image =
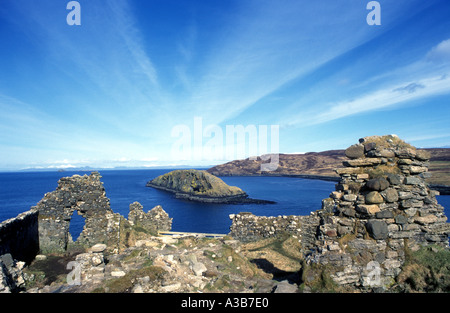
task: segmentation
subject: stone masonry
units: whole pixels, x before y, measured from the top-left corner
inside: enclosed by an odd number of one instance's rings
[[[349,160],[343,163],[345,167],[336,170],[341,178],[334,191],[322,203],[322,210],[317,212],[320,217],[320,224],[317,238],[319,242],[313,253],[307,256],[307,263],[328,266],[332,277],[337,284],[362,288],[384,288],[393,283],[394,279],[400,272],[408,250],[416,251],[422,245],[433,244],[448,247],[449,225],[442,206],[438,204],[435,197],[438,193],[430,189],[424,179],[428,175],[428,161],[430,157],[427,152],[414,148],[394,135],[361,138],[359,143],[348,148],[346,154]]]
[[[162,227],[165,231],[171,229],[171,220],[160,206],[146,214],[142,210],[142,206],[136,202],[130,206],[130,217],[134,218],[131,223],[118,213],[113,212],[98,172],[94,172],[90,175],[66,177],[59,180],[57,190],[47,193],[33,209],[39,211],[39,244],[41,253],[58,252],[64,252],[72,241],[69,231],[70,220],[75,209],[85,220],[85,225],[82,232],[77,240],[77,243],[90,248],[96,244],[106,244],[110,250],[120,249],[121,238],[127,236],[125,232],[130,230],[134,223],[138,223],[141,228],[150,232]]]
[[[150,233],[156,235],[160,231],[170,231],[172,227],[172,218],[169,218],[169,216],[163,209],[160,205],[155,207],[146,213],[143,210],[143,206],[139,202],[135,202],[130,205],[130,210],[128,216],[128,221],[132,226],[140,227],[144,229]]]
[[[299,239],[303,252],[309,251],[315,245],[316,237],[316,230],[319,224],[320,218],[314,211],[308,216],[285,216],[285,215],[276,217],[272,216],[256,216],[251,213],[242,213],[229,215],[232,222],[229,235],[243,242],[250,242],[268,238],[278,237],[288,235]]]

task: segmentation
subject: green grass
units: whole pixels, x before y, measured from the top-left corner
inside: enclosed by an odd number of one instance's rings
[[[397,282],[407,291],[416,292],[450,292],[450,250],[436,246],[427,246],[422,248],[415,252],[409,252],[407,255],[407,259],[400,274],[397,278]]]
[[[138,278],[148,276],[151,281],[161,280],[164,275],[165,271],[161,267],[153,266],[147,266],[136,270],[129,271],[125,276],[115,279],[111,279],[106,282],[103,287],[96,288],[93,292],[97,293],[101,293],[105,292],[110,293],[129,293],[132,289]]]

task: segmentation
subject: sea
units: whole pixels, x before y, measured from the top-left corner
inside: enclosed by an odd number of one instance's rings
[[[307,215],[321,208],[322,199],[327,198],[334,189],[336,182],[288,177],[251,177],[243,176],[221,177],[228,185],[240,187],[252,198],[275,201],[276,204],[208,204],[176,199],[173,194],[146,186],[147,181],[172,170],[170,169],[148,169],[144,170],[103,170],[99,172],[113,211],[127,217],[129,212],[129,205],[136,201],[141,202],[145,212],[160,204],[173,220],[172,231],[211,233],[225,234],[229,232],[231,221],[228,215],[243,212],[250,212],[258,216]],[[0,173],[0,222],[12,218],[36,205],[45,194],[56,189],[58,180],[63,177],[71,176],[77,174],[82,175],[91,173],[85,171],[41,172],[10,172]],[[82,231],[84,224],[84,219],[74,212],[70,225],[71,236],[76,239]],[[437,196],[438,201],[445,209],[446,216],[450,216],[450,196]]]

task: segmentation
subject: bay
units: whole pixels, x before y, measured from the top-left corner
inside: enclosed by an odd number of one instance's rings
[[[243,212],[250,212],[256,215],[274,216],[283,215],[307,215],[321,207],[321,200],[329,196],[330,192],[334,190],[335,182],[286,177],[221,177],[227,184],[239,187],[248,193],[251,198],[270,200],[278,203],[274,204],[257,205],[253,204],[236,205],[222,204],[206,204],[177,199],[170,193],[145,186],[147,181],[170,171],[169,169],[151,169],[147,170],[100,170],[107,196],[110,200],[112,210],[127,218],[130,204],[136,201],[140,202],[146,211],[160,204],[173,220],[172,230],[179,231],[214,233],[228,233],[231,222],[228,215]],[[48,192],[56,190],[58,179],[76,174],[82,175],[91,173],[83,171],[67,171],[65,172],[34,172],[0,173],[0,222],[18,215],[33,206]],[[81,231],[85,221],[75,214],[71,222],[71,234],[75,239]],[[445,212],[449,217],[450,209],[450,196],[439,196],[437,201],[445,207]]]

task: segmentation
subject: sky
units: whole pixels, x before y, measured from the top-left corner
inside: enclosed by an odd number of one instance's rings
[[[446,0],[380,0],[380,25],[369,25],[367,18],[373,8],[367,9],[368,0],[315,1],[293,0],[79,0],[80,25],[69,25],[66,17],[74,11],[67,0],[0,0],[0,170],[18,170],[28,168],[66,168],[87,166],[105,168],[122,166],[143,167],[178,165],[214,165],[233,159],[274,152],[291,153],[344,149],[366,136],[393,134],[418,147],[450,147],[450,2]],[[231,129],[248,129],[247,138],[235,136]]]

